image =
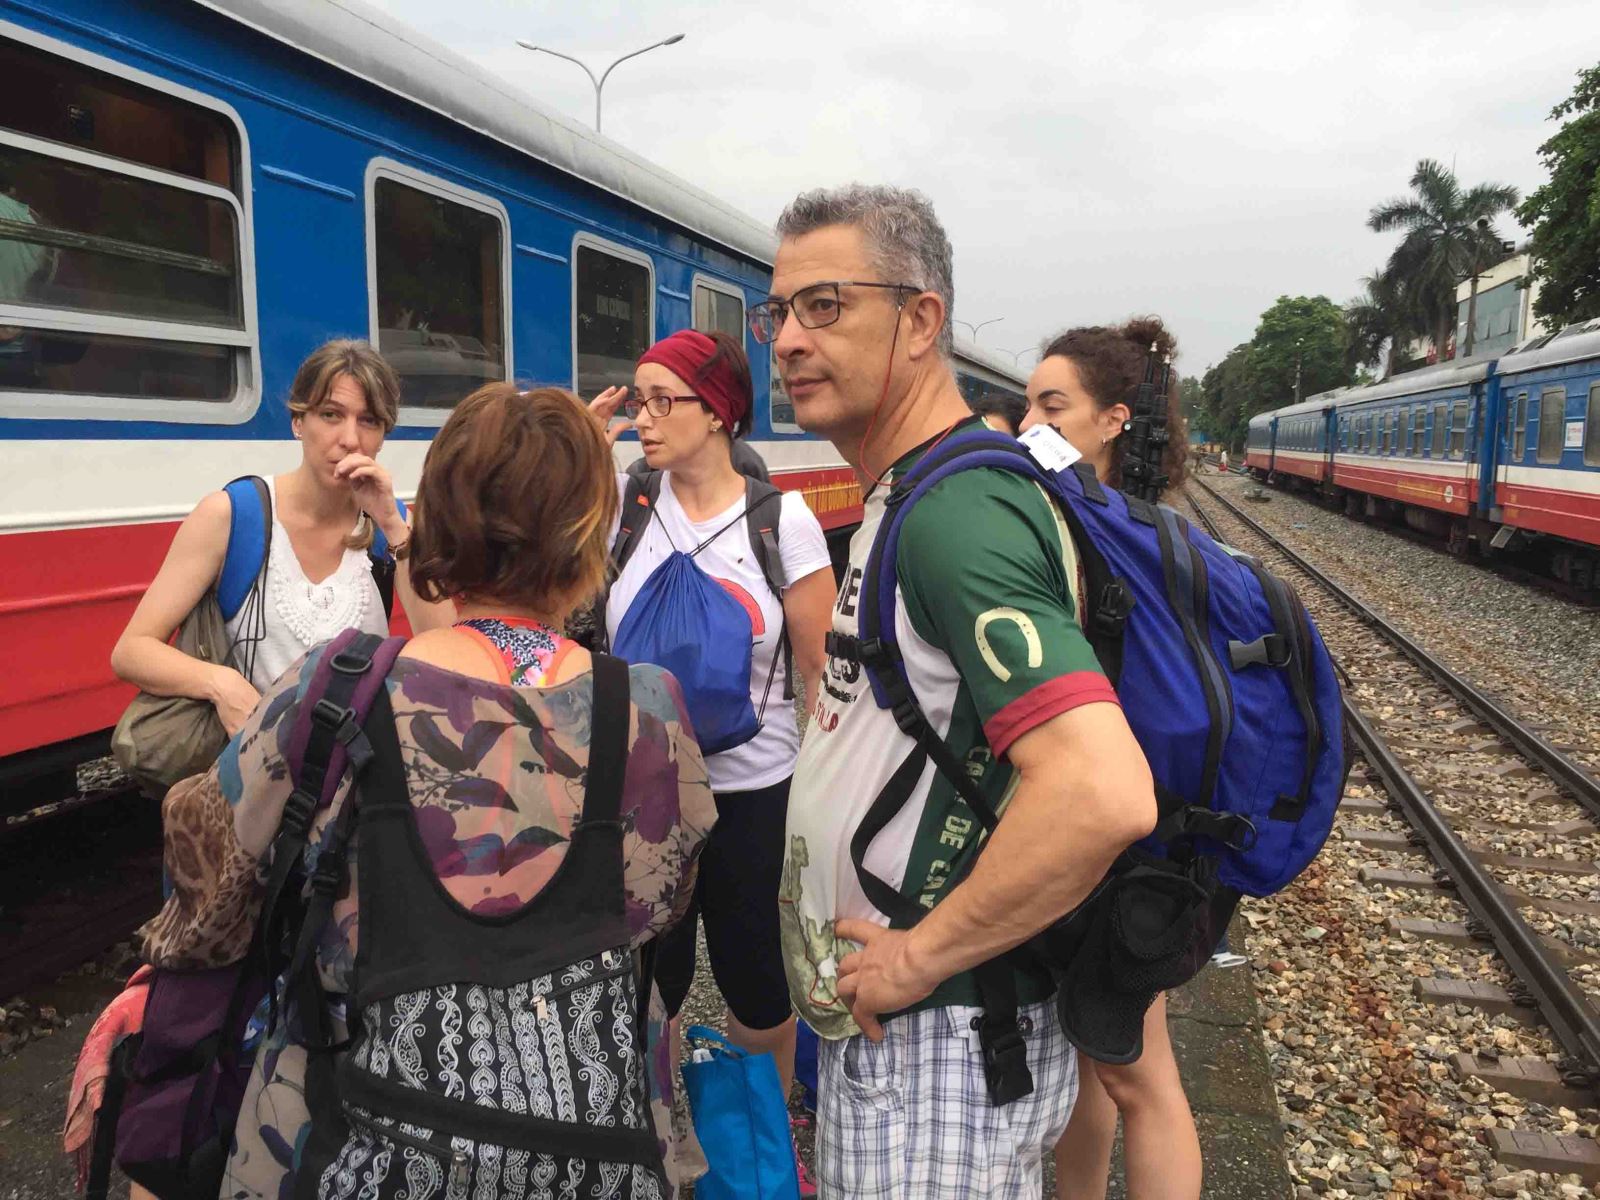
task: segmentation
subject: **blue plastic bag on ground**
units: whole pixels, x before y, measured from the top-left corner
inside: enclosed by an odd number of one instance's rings
[[[691,556],[678,550],[667,557],[648,577],[619,623],[611,652],[627,661],[655,664],[669,671],[681,686],[697,742],[706,756],[739,746],[754,737],[761,727],[750,698],[753,628],[747,611],[725,588],[699,568]]]
[[[799,1200],[799,1186],[787,1110],[775,1061],[770,1054],[752,1055],[727,1041],[721,1034],[705,1026],[692,1026],[684,1035],[695,1051],[695,1059],[683,1065],[682,1074],[697,1136],[710,1170],[694,1184],[697,1200]]]

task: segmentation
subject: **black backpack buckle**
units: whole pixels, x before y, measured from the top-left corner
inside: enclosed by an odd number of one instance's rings
[[[346,648],[330,659],[330,669],[349,676],[361,676],[373,665],[370,655],[354,652]]]
[[[315,704],[311,713],[313,721],[332,731],[339,742],[347,747],[362,733],[354,709],[346,706],[341,706],[324,697]]]
[[[1109,638],[1121,638],[1128,619],[1135,606],[1135,599],[1122,580],[1112,580],[1104,585],[1094,609],[1091,623],[1096,633]]]
[[[1289,638],[1274,632],[1249,643],[1229,641],[1229,654],[1231,666],[1237,671],[1251,665],[1264,665],[1280,669],[1288,666],[1291,660],[1291,647]]]
[[[298,837],[303,837],[309,828],[312,817],[317,808],[318,798],[298,786],[290,795],[284,805],[282,824]]]
[[[1026,1044],[1015,1020],[995,1020],[986,1015],[979,1021],[979,1037],[987,1088],[992,1103],[998,1108],[1031,1094],[1035,1087],[1026,1060]]]

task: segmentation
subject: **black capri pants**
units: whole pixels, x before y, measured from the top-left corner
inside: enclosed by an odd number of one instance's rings
[[[778,904],[790,778],[764,788],[715,794],[718,818],[701,853],[695,890],[686,917],[661,937],[656,953],[655,976],[669,1016],[678,1015],[695,974],[697,916],[703,922],[712,975],[733,1016],[748,1029],[763,1030],[781,1025],[792,1013],[782,958]]]

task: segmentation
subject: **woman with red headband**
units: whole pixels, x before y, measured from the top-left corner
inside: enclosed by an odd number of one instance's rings
[[[720,816],[701,858],[695,905],[686,919],[662,940],[655,971],[670,1013],[677,1014],[694,974],[696,908],[703,919],[711,968],[729,1008],[731,1039],[753,1053],[773,1053],[786,1089],[792,1074],[796,1030],[780,954],[777,900],[788,789],[800,742],[794,707],[784,701],[787,664],[780,642],[786,630],[795,669],[808,687],[821,680],[835,586],[828,549],[819,523],[798,492],[773,498],[785,588],[775,596],[759,561],[746,520],[747,480],[732,465],[733,440],[749,431],[752,405],[751,369],[741,344],[728,334],[684,330],[657,343],[640,358],[625,411],[635,426],[660,493],[608,596],[605,619],[612,638],[652,573],[676,550],[699,548],[694,563],[742,603],[753,620],[750,693],[754,707],[769,699],[759,732],[751,740],[705,759]],[[627,389],[613,388],[597,399],[592,410],[606,418],[622,404]]]

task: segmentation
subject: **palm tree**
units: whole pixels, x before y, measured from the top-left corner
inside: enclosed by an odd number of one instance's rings
[[[1392,254],[1385,274],[1393,277],[1432,330],[1436,349],[1441,359],[1457,315],[1456,288],[1460,280],[1492,262],[1499,251],[1499,238],[1491,226],[1494,219],[1518,204],[1518,190],[1508,185],[1482,183],[1464,191],[1453,173],[1435,160],[1421,159],[1410,182],[1413,194],[1384,202],[1371,210],[1367,224],[1375,231],[1404,230],[1404,235]]]
[[[1406,344],[1412,339],[1427,334],[1429,321],[1418,311],[1414,296],[1409,294],[1402,281],[1386,269],[1381,269],[1362,279],[1363,294],[1348,302],[1344,308],[1347,333],[1346,367],[1351,373],[1385,358],[1383,378],[1388,379],[1402,363]]]

